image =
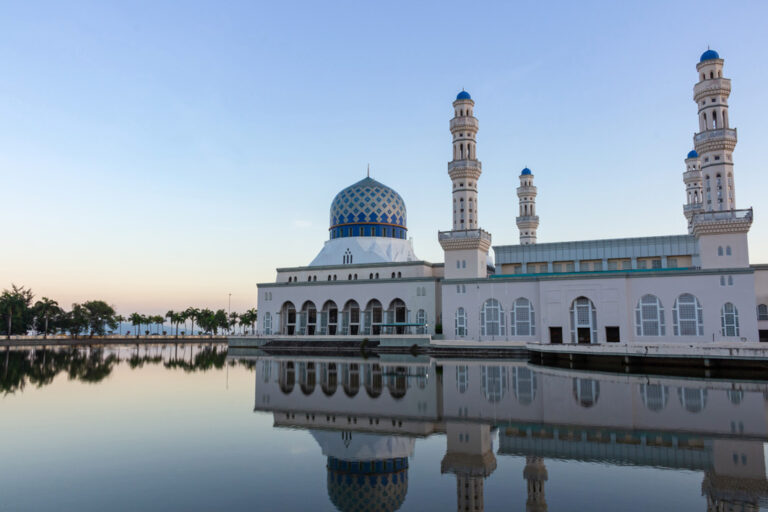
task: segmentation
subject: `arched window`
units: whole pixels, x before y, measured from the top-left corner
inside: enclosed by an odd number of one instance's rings
[[[728,302],[723,305],[721,312],[721,321],[722,333],[724,336],[735,337],[739,337],[739,327],[738,310],[732,303]]]
[[[379,364],[369,364],[364,366],[365,371],[364,386],[369,397],[376,398],[380,396],[383,390],[383,373]]]
[[[703,317],[701,304],[696,297],[688,293],[679,296],[674,303],[673,312],[673,336],[703,336]]]
[[[502,400],[508,388],[508,375],[506,366],[481,366],[481,388],[483,396],[491,403],[496,403]]]
[[[270,312],[266,312],[264,316],[264,322],[263,327],[265,336],[266,335],[270,335],[272,331],[272,317]]]
[[[707,390],[702,388],[678,388],[678,397],[683,408],[692,413],[698,413],[706,407],[707,395]]]
[[[289,302],[284,303],[281,309],[281,315],[280,315],[282,322],[281,333],[291,335],[295,334],[296,324],[296,308],[292,302],[288,301]]]
[[[598,401],[600,389],[600,385],[598,381],[593,379],[577,378],[573,378],[573,393],[575,401],[581,406],[587,408],[594,406]]]
[[[761,304],[757,306],[757,311],[758,321],[768,321],[768,305],[764,304]]]
[[[644,405],[650,410],[656,412],[660,411],[665,408],[668,401],[669,390],[668,387],[660,384],[640,384],[640,392]]]
[[[455,337],[464,337],[467,335],[467,331],[466,314],[464,308],[460,307],[456,312],[455,317]]]
[[[468,365],[456,366],[456,381],[457,389],[460,393],[464,393],[467,391],[469,382],[468,381],[469,376],[468,369]]]
[[[654,295],[646,294],[638,302],[636,309],[636,331],[638,336],[665,336],[665,326],[663,306],[659,298]]]
[[[717,249],[718,256],[723,256],[724,253],[723,248],[722,246],[718,246],[718,251]]]
[[[505,316],[500,303],[495,298],[486,300],[481,309],[481,335],[486,336],[506,336]]]
[[[733,286],[734,283],[733,276],[728,276],[728,284],[729,286]]]
[[[512,374],[513,391],[516,398],[522,405],[530,405],[535,399],[537,384],[536,373],[529,368],[525,367],[513,367]]]
[[[571,343],[597,343],[597,331],[596,310],[593,302],[588,298],[582,296],[577,298],[572,302],[570,310],[571,330]]]
[[[515,300],[512,305],[510,316],[510,336],[535,336],[535,315],[532,303],[526,298],[521,297]]]
[[[731,246],[726,246],[725,254],[728,256],[730,256],[732,255],[732,251]]]

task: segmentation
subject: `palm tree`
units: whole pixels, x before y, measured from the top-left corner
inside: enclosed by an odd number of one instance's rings
[[[230,312],[229,314],[227,332],[229,334],[231,328],[231,330],[235,330],[235,328],[238,322],[239,316],[237,312]]]
[[[116,322],[118,322],[118,333],[121,337],[122,335],[122,322],[126,321],[126,318],[122,315],[118,315],[114,318]]]
[[[186,317],[191,319],[191,326],[190,335],[194,335],[194,330],[195,320],[199,318],[200,314],[200,310],[196,308],[188,307],[184,313]]]
[[[140,329],[143,322],[145,318],[140,314],[135,312],[130,315],[128,319],[136,329],[136,336],[138,337],[140,334]]]
[[[173,327],[174,320],[177,314],[176,312],[172,310],[168,310],[166,314],[165,313],[165,318],[167,318]]]
[[[62,311],[57,301],[46,298],[48,297],[44,297],[35,303],[34,308],[36,318],[44,318],[44,338],[47,338],[49,322],[51,317],[58,314]]]

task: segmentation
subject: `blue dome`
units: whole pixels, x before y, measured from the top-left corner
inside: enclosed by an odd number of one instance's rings
[[[699,155],[698,154],[696,150],[692,150],[687,154],[687,158],[698,158]]]
[[[406,239],[407,225],[407,219],[405,203],[400,195],[392,189],[369,177],[368,177],[340,191],[333,200],[330,211],[330,230],[331,238],[354,236],[377,236]]]
[[[522,170],[521,175],[531,175],[532,173],[530,169],[526,167]]]
[[[456,100],[460,100],[471,99],[471,97],[469,93],[463,90],[457,95]]]
[[[719,55],[716,51],[709,49],[701,55],[700,62],[705,62],[703,61],[709,60],[720,59]]]

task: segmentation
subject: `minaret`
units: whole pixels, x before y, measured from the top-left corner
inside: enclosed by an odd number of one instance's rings
[[[548,478],[548,473],[542,457],[538,457],[526,456],[526,465],[523,473],[527,483],[527,491],[526,512],[545,512],[549,509],[545,498],[544,485]]]
[[[735,210],[735,196],[732,153],[737,142],[737,130],[729,128],[728,100],[731,90],[731,80],[722,77],[723,61],[715,50],[708,50],[703,53],[697,66],[699,81],[694,87],[694,100],[698,105],[699,132],[694,135],[694,147],[700,159],[705,194],[703,204],[705,211]]]
[[[699,132],[694,135],[694,149],[686,160],[686,164],[692,168],[683,175],[689,193],[695,196],[697,179],[701,181],[701,208],[693,206],[690,199],[684,210],[689,221],[689,232],[696,237],[699,245],[700,265],[702,269],[723,268],[741,268],[749,266],[747,234],[753,219],[752,210],[737,210],[735,204],[734,171],[732,154],[737,142],[737,131],[729,127],[728,100],[731,89],[730,80],[721,76],[724,62],[713,49],[703,53],[697,66],[698,81],[694,87],[694,99],[698,106]],[[700,170],[695,172],[694,165]]]
[[[519,231],[520,241],[520,245],[526,245],[535,244],[537,240],[537,230],[539,223],[539,218],[536,214],[536,202],[537,189],[533,184],[534,176],[529,168],[525,167],[520,174],[520,185],[517,189],[517,193],[519,200],[519,215],[516,220]]]
[[[487,277],[488,254],[491,243],[491,235],[479,228],[478,213],[478,180],[481,174],[481,164],[476,155],[476,136],[478,129],[478,121],[473,115],[474,102],[466,91],[461,91],[453,103],[455,116],[450,122],[450,130],[452,134],[453,158],[448,164],[448,173],[452,182],[452,231],[439,232],[439,240],[445,252],[445,278]]]
[[[686,195],[687,201],[684,207],[684,214],[688,222],[688,228],[689,234],[693,234],[693,226],[692,221],[694,214],[703,211],[703,190],[701,166],[701,162],[698,154],[695,150],[691,150],[685,159],[686,169],[683,174],[683,178],[686,188]]]

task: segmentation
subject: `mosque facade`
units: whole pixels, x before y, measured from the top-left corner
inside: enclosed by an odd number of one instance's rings
[[[278,268],[276,282],[259,284],[259,336],[325,336],[440,335],[449,340],[556,343],[629,343],[678,342],[688,344],[735,341],[768,341],[768,265],[750,265],[747,236],[753,220],[753,209],[737,209],[733,155],[738,131],[730,126],[728,107],[731,80],[723,77],[723,59],[711,49],[700,57],[693,97],[698,109],[698,131],[684,161],[683,180],[686,200],[683,209],[689,232],[672,236],[538,243],[535,175],[528,167],[521,171],[517,188],[519,244],[492,246],[492,236],[480,226],[479,186],[482,170],[475,141],[479,125],[470,93],[461,91],[453,103],[454,115],[449,124],[452,140],[452,158],[447,168],[451,184],[451,229],[437,232],[444,255],[443,262],[431,263],[417,257],[408,235],[406,203],[394,189],[368,177],[340,191],[330,205],[329,238],[313,261],[302,267]]]

